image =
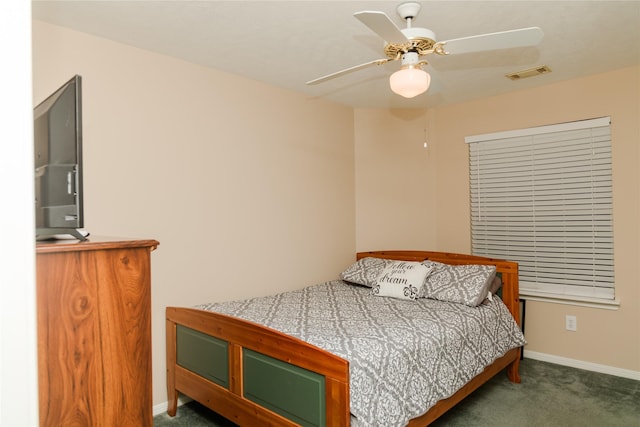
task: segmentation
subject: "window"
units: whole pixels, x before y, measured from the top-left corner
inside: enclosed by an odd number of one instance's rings
[[[519,265],[520,294],[565,299],[614,299],[614,275],[610,117],[595,119],[477,136],[467,137],[470,156],[470,177],[472,248],[474,254],[517,261]]]

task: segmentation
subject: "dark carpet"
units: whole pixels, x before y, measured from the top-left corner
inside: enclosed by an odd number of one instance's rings
[[[508,381],[505,373],[500,373],[431,425],[439,427],[458,426],[571,427],[604,426],[640,427],[640,381],[587,371],[529,359],[521,360],[521,384],[514,384]],[[178,408],[178,412],[174,419],[163,413],[154,418],[154,427],[180,426],[197,427],[213,426],[230,427],[235,425],[194,401]]]

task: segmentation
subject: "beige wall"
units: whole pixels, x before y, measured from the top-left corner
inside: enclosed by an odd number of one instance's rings
[[[372,242],[382,247],[386,241],[395,246],[415,246],[412,234],[425,236],[423,248],[465,253],[470,251],[470,231],[468,177],[468,149],[464,141],[465,136],[606,116],[612,118],[614,202],[614,228],[616,296],[622,303],[617,311],[529,301],[527,305],[526,324],[527,350],[636,372],[640,372],[640,281],[638,270],[640,263],[640,152],[640,68],[634,67],[613,72],[475,101],[428,110],[427,114],[431,139],[428,165],[434,171],[412,170],[427,167],[409,154],[386,169],[379,166],[388,163],[394,144],[406,144],[402,129],[419,129],[425,122],[425,117],[415,117],[404,122],[397,119],[399,113],[382,110],[356,110],[356,175],[357,249],[368,249]],[[402,192],[413,208],[418,205],[429,222],[407,217],[406,212],[370,209],[374,206],[386,206],[387,195],[361,190],[370,187],[370,180],[383,183],[390,188],[404,187]],[[578,331],[572,332],[565,331],[564,322],[566,314],[577,315]],[[362,127],[381,122],[390,124],[384,133],[367,132]],[[392,225],[396,238],[388,237],[388,230],[378,228],[383,223]],[[398,131],[397,141],[389,137]],[[435,188],[431,178],[437,177]],[[411,175],[419,179],[405,179]]]
[[[436,211],[434,202],[436,194],[436,145],[430,132],[431,126],[429,114],[422,110],[399,110],[355,109],[355,118],[356,234],[357,251],[389,249],[422,249],[436,247]],[[423,147],[426,140],[427,148]]]
[[[75,73],[83,76],[85,226],[92,234],[159,239],[160,245],[152,256],[153,358],[154,404],[166,402],[165,383],[164,310],[167,305],[190,306],[199,303],[262,295],[332,279],[354,259],[355,245],[353,110],[192,64],[36,21],[33,22],[33,103],[38,103]]]

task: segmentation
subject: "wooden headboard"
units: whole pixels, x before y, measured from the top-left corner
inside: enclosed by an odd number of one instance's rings
[[[442,252],[406,250],[392,250],[390,251],[380,251],[358,252],[356,255],[358,260],[365,257],[371,257],[409,261],[420,261],[429,260],[453,265],[470,264],[495,265],[497,273],[500,273],[502,278],[502,299],[519,326],[521,324],[520,317],[519,295],[518,266],[517,262],[503,260],[471,255]]]

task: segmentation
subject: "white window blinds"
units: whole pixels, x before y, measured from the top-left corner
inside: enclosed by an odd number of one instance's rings
[[[546,295],[558,298],[586,298],[614,299],[611,152],[610,118],[597,119],[470,137],[466,138],[470,152],[470,181],[472,232],[472,248],[474,254],[512,260],[519,262],[520,290],[522,295]]]

